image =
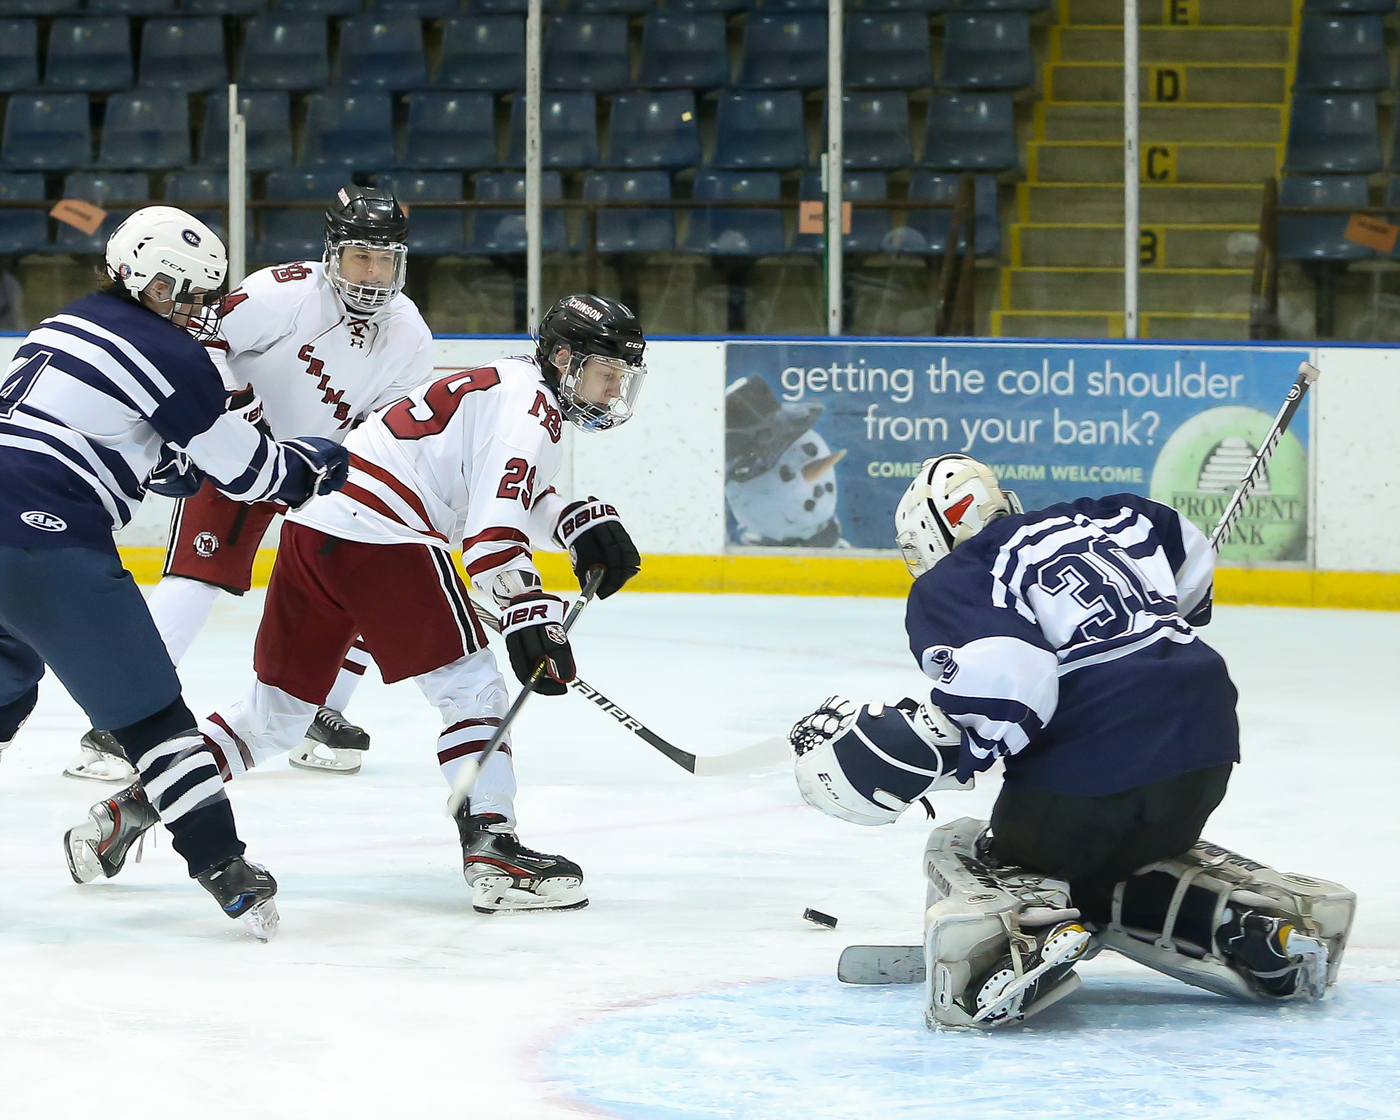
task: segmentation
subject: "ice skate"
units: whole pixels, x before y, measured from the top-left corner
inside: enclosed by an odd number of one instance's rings
[[[289,761],[293,767],[308,771],[352,775],[361,769],[362,753],[370,747],[370,736],[361,728],[347,721],[342,714],[334,709],[324,706],[319,708],[316,717],[299,747],[291,753]]]
[[[1225,919],[1214,938],[1225,956],[1247,971],[1262,991],[1283,999],[1294,995],[1320,999],[1326,987],[1328,952],[1326,943],[1302,933],[1289,919],[1251,910],[1227,911]]]
[[[1078,921],[1066,921],[1024,937],[1025,945],[1012,944],[1020,954],[1019,968],[1012,954],[1005,955],[980,981],[970,984],[959,1002],[975,1024],[991,1026],[1002,1021],[1028,1017],[1069,994],[1078,987],[1078,977],[1072,973],[1073,965],[1087,953],[1092,936]]]
[[[465,811],[457,819],[463,854],[464,876],[473,889],[473,908],[480,913],[539,910],[576,910],[587,906],[588,899],[582,886],[583,873],[577,864],[561,856],[539,853],[523,846],[502,816],[497,814],[467,815]]]
[[[111,878],[121,870],[131,849],[159,820],[158,815],[139,784],[133,784],[109,799],[98,803],[89,810],[89,820],[66,832],[64,842],[69,868],[74,881],[80,884],[92,881],[100,876]],[[139,863],[142,848],[138,846],[136,858]]]
[[[63,772],[65,776],[81,779],[109,782],[131,782],[136,776],[135,770],[125,758],[120,746],[110,732],[92,728],[80,740],[80,755]]]
[[[280,919],[274,900],[277,889],[277,882],[266,869],[239,856],[197,876],[199,883],[212,894],[229,917],[243,919],[257,940],[270,941],[278,930]]]

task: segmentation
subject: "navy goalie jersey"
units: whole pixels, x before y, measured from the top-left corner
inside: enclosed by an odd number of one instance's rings
[[[908,601],[906,623],[912,652],[934,684],[931,699],[963,728],[959,775],[964,779],[1003,758],[1006,782],[1073,796],[1104,796],[1198,769],[1238,761],[1237,695],[1221,656],[1197,637],[1194,627],[1208,622],[1215,555],[1203,533],[1171,508],[1133,494],[1076,500],[995,521],[915,581]]]

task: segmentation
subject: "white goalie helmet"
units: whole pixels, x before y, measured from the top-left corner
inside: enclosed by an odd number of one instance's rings
[[[223,286],[228,268],[225,246],[218,235],[191,214],[172,206],[149,206],[133,212],[114,231],[107,242],[105,259],[109,276],[138,300],[156,281],[163,281],[174,306],[169,318],[202,340],[211,337],[218,324],[211,311]]]
[[[993,472],[981,462],[963,454],[948,454],[926,459],[898,504],[895,515],[896,540],[909,571],[917,578],[949,554],[953,548],[974,536],[995,519],[1024,512],[1016,493],[1002,488]]]

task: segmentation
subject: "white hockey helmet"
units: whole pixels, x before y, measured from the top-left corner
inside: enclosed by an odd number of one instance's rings
[[[1015,493],[1001,488],[993,472],[981,462],[963,454],[948,454],[926,459],[898,504],[895,515],[896,539],[907,567],[916,578],[949,554],[953,548],[974,536],[993,520],[1025,511]]]
[[[149,206],[133,212],[116,228],[107,242],[105,258],[109,276],[137,299],[156,281],[163,281],[174,304],[170,317],[199,337],[215,328],[216,322],[211,313],[227,275],[228,265],[224,244],[218,235],[194,216],[173,206]]]

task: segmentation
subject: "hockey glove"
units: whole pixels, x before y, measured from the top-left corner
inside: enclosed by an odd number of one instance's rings
[[[612,505],[591,496],[587,501],[575,502],[565,507],[555,532],[556,539],[569,553],[572,566],[582,588],[591,569],[597,566],[603,567],[606,573],[598,591],[598,598],[606,599],[640,571],[641,563],[640,555]]]
[[[272,499],[284,503],[294,510],[304,505],[315,496],[328,494],[341,488],[348,477],[349,451],[330,440],[318,437],[301,437],[279,442],[287,468],[287,477]]]
[[[204,473],[192,460],[187,453],[176,449],[167,444],[162,444],[159,460],[146,480],[146,489],[153,493],[172,498],[186,498],[194,496],[202,486],[205,477]]]
[[[522,684],[528,683],[542,660],[545,664],[545,671],[535,684],[535,691],[545,695],[561,695],[567,692],[567,683],[576,677],[575,663],[567,635],[562,624],[565,613],[564,601],[541,590],[516,596],[502,614],[501,627],[513,671]]]

